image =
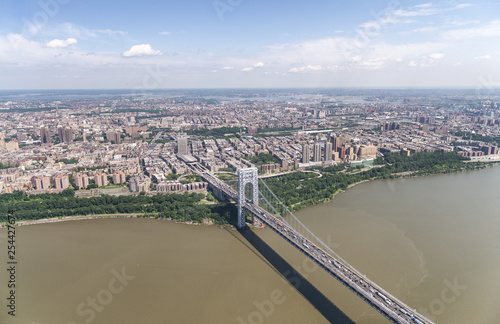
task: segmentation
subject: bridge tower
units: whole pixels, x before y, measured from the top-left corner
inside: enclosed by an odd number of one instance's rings
[[[247,183],[252,183],[252,203],[258,204],[258,173],[257,168],[246,168],[244,169],[239,169],[238,174],[238,212],[237,227],[241,228],[245,226],[245,211],[244,207],[245,201],[245,187]]]

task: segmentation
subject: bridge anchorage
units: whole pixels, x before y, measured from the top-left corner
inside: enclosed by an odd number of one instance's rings
[[[238,182],[236,189],[228,184],[221,181],[209,172],[198,168],[192,169],[209,183],[213,189],[233,200],[238,202],[238,217],[237,224],[238,228],[245,227],[245,212],[250,212],[253,217],[272,230],[305,255],[316,263],[328,273],[393,323],[404,324],[434,324],[434,323],[405,304],[365,276],[343,259],[313,233],[283,204],[262,179],[258,179],[257,169],[253,168],[238,170]],[[248,182],[252,184],[252,200],[245,198],[245,186]]]

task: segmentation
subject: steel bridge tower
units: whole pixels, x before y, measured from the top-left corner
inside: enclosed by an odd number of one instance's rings
[[[241,228],[245,226],[245,210],[244,206],[246,201],[245,196],[245,187],[247,183],[252,183],[252,203],[258,205],[258,172],[257,168],[246,168],[244,169],[238,169],[238,212],[237,227]]]

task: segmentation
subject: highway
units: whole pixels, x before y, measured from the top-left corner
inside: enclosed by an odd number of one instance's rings
[[[283,222],[262,208],[253,204],[247,200],[244,207],[263,223],[277,233],[324,269],[330,274],[347,287],[384,316],[394,323],[412,324],[432,324],[433,322],[421,315],[368,279],[353,267],[345,262],[334,257],[304,237],[287,224]],[[224,191],[227,196],[238,202],[238,193],[233,189],[209,173],[196,171],[207,181],[218,188]]]

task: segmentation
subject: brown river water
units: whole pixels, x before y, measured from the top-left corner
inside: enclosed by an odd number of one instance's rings
[[[16,234],[16,317],[9,316],[7,305],[9,274],[7,270],[7,241],[5,228],[0,230],[0,299],[0,323],[80,324],[85,323],[389,323],[384,318],[269,229],[239,231],[208,226],[195,226],[150,219],[115,218],[54,223],[18,227]],[[477,171],[417,178],[369,182],[358,185],[339,195],[331,202],[307,208],[296,213],[303,223],[354,267],[401,300],[438,323],[500,323],[500,167]]]

